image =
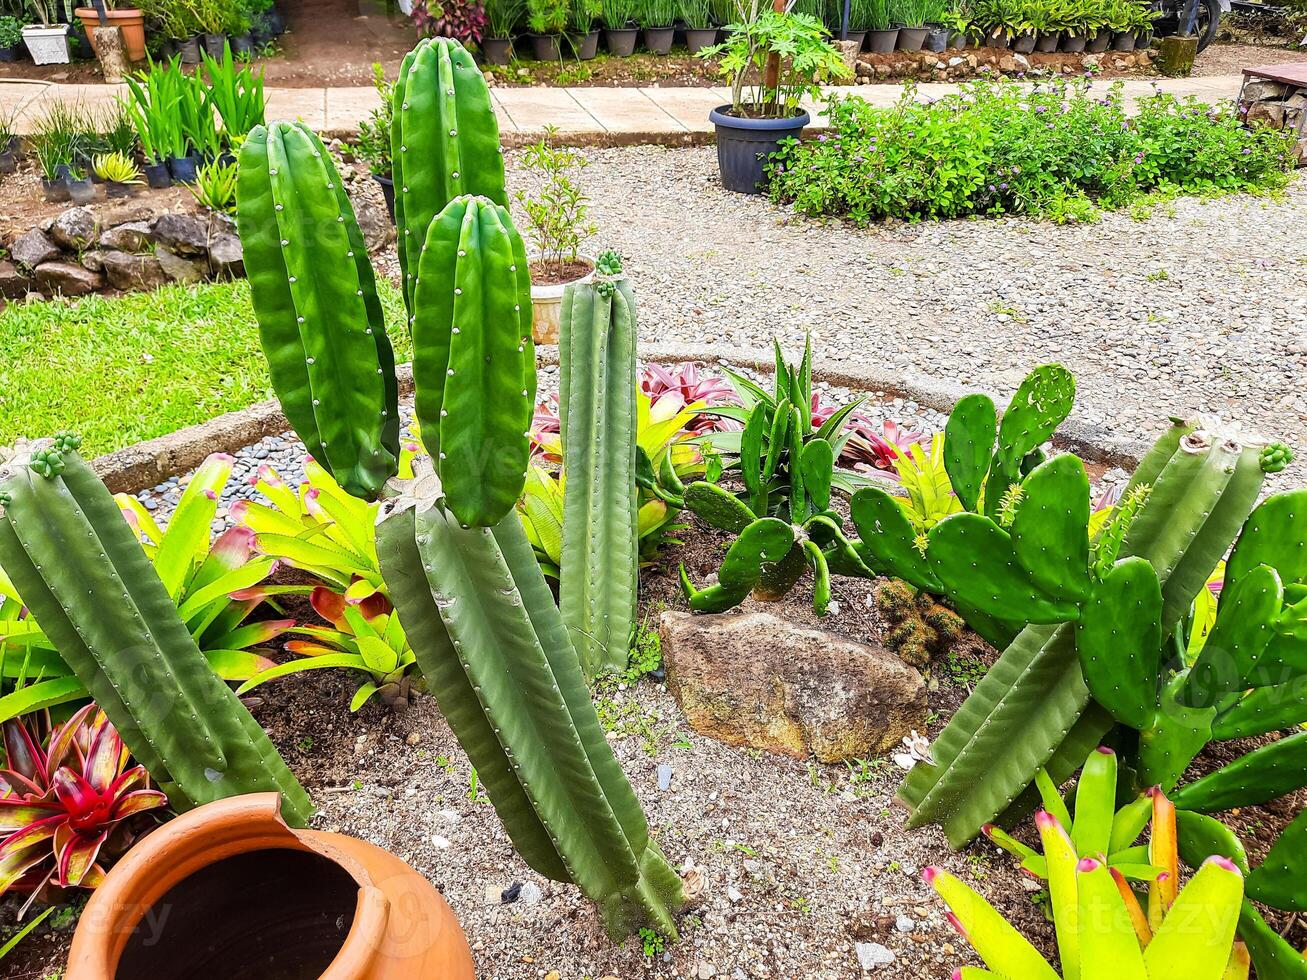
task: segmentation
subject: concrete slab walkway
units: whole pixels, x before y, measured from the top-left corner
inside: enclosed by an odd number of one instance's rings
[[[498,87],[490,89],[505,142],[518,143],[537,138],[548,124],[575,142],[613,144],[660,143],[677,145],[712,141],[712,129],[707,117],[710,108],[730,101],[725,88],[602,88]],[[300,119],[325,135],[346,137],[356,132],[359,123],[379,104],[376,92],[370,88],[269,89],[268,118]],[[55,102],[84,106],[90,111],[127,93],[123,85],[60,85],[37,82],[0,83],[0,112],[14,118],[16,131],[25,136],[33,132],[43,112]],[[1242,76],[1233,74],[1189,79],[1126,79],[1123,83],[1127,98],[1134,99],[1152,92],[1154,85],[1178,96],[1195,95],[1208,102],[1236,97]],[[898,100],[904,88],[896,84],[876,84],[827,89],[861,97],[874,104],[888,106]],[[917,86],[921,95],[936,98],[959,88],[953,83],[927,83]],[[823,124],[814,105],[814,126]]]

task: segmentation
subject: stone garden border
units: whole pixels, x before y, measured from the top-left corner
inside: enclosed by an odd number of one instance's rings
[[[112,492],[134,493],[196,468],[209,455],[216,452],[234,452],[263,438],[291,429],[275,398],[102,456],[93,461],[94,470]],[[963,395],[979,389],[914,373],[892,373],[870,368],[860,368],[816,359],[813,368],[813,379],[856,391],[879,392],[911,401],[946,414]],[[1088,462],[1133,469],[1149,446],[1144,440],[1120,438],[1104,428],[1070,419],[1060,428],[1055,443],[1059,448],[1076,453]],[[641,360],[663,363],[696,362],[746,367],[765,374],[774,373],[774,361],[771,352],[726,351],[712,346],[654,345],[641,349]],[[413,394],[411,365],[404,364],[397,369],[401,397]],[[537,349],[538,363],[547,366],[558,364],[558,348],[543,345]],[[989,392],[998,405],[1006,404],[1006,398]]]

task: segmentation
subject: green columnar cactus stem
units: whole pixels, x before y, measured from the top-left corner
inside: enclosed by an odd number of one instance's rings
[[[634,295],[624,277],[612,283],[573,285],[565,291],[561,313],[559,403],[566,475],[559,606],[587,676],[626,668],[636,611],[638,548],[638,526],[635,473],[636,457],[636,323]],[[604,284],[612,287],[607,298],[599,292]]]
[[[1177,806],[1202,812],[1213,812],[1241,806],[1251,806],[1280,797],[1302,785],[1307,767],[1307,732],[1301,732],[1259,747],[1218,770],[1182,787],[1171,795]]]
[[[423,39],[403,60],[393,94],[394,111],[391,135],[396,224],[399,232],[398,251],[401,264],[406,305],[412,317],[420,256],[431,222],[456,196],[481,195],[501,206],[508,207],[498,126],[487,85],[473,58],[458,41],[446,38]]]
[[[300,826],[312,815],[312,805],[256,721],[211,668],[178,615],[174,603],[106,488],[77,454],[70,439],[61,439],[54,450],[42,446],[30,462],[16,456],[0,473],[0,485],[7,499],[0,521],[0,564],[61,656],[117,728],[129,749],[159,782],[179,811],[241,793],[276,791],[284,795],[283,814]]]
[[[393,355],[363,238],[336,167],[317,136],[303,124],[278,123],[252,131],[242,147],[238,197],[238,214],[246,268],[272,383],[287,417],[304,444],[349,493],[374,500],[386,480],[397,472],[399,453],[399,417]]]
[[[450,508],[465,525],[490,526],[504,517],[521,495],[528,465],[530,428],[536,385],[534,349],[531,337],[530,281],[524,246],[505,209],[484,198],[461,197],[450,202],[431,224],[416,280],[413,321],[415,408],[425,446],[441,475]]]
[[[1010,805],[1049,759],[1062,757],[1058,746],[1073,732],[1080,738],[1105,735],[1107,724],[1077,726],[1091,698],[1077,656],[1074,624],[1028,626],[999,659],[934,743],[935,766],[918,765],[900,787],[900,796],[913,810],[913,824],[942,821],[951,843],[959,846]],[[1154,489],[1126,535],[1123,554],[1148,559],[1162,584],[1162,631],[1169,636],[1255,504],[1262,477],[1258,449],[1194,426],[1177,426],[1145,457],[1126,491],[1147,483]]]
[[[681,882],[649,835],[646,819],[608,744],[591,701],[572,642],[514,511],[493,528],[463,528],[446,508],[437,479],[419,469],[419,477],[400,486],[400,497],[384,505],[378,529],[378,550],[382,568],[420,664],[446,718],[478,774],[518,851],[535,870],[552,879],[576,884],[599,905],[609,933],[616,941],[645,925],[671,937],[676,935],[672,914],[683,901]]]

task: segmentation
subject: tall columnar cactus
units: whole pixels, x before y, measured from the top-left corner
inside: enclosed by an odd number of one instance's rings
[[[530,281],[524,245],[505,208],[484,198],[463,196],[451,201],[432,222],[420,261],[412,321],[415,407],[424,443],[442,479],[451,509],[465,525],[488,526],[505,517],[523,491],[529,458],[529,434],[536,387],[535,356],[531,333]]]
[[[0,473],[0,564],[61,656],[115,726],[133,755],[149,770],[179,811],[241,793],[276,791],[283,795],[283,815],[300,826],[312,815],[312,805],[257,722],[216,674],[193,640],[171,597],[107,489],[76,452],[76,439],[64,436],[11,459]]]
[[[472,57],[457,40],[446,38],[423,39],[403,60],[393,95],[392,153],[396,224],[399,230],[398,250],[404,281],[404,293],[410,316],[415,312],[414,301],[420,254],[425,246],[429,225],[456,196],[480,195],[504,207],[508,206],[498,125],[484,77]]]
[[[363,238],[336,167],[317,136],[303,124],[282,123],[253,130],[242,147],[238,195],[238,214],[245,263],[271,379],[286,416],[305,445],[349,493],[373,500],[399,464],[399,419],[394,359]]]
[[[561,612],[587,676],[626,667],[636,608],[638,563],[638,514],[636,486],[636,323],[634,294],[621,272],[620,257],[608,252],[600,259],[601,281],[570,286],[564,293],[560,330],[560,413],[566,477],[559,592]]]
[[[400,497],[384,505],[377,542],[384,574],[419,661],[443,713],[467,753],[519,853],[537,872],[555,880],[575,883],[600,906],[609,934],[616,940],[645,925],[674,937],[673,913],[683,900],[681,882],[649,835],[646,819],[608,744],[592,704],[573,645],[515,511],[494,527],[464,529],[446,507],[437,477],[420,469],[417,479],[402,484]]]
[[[1171,635],[1253,507],[1263,478],[1261,447],[1196,424],[1177,424],[1144,458],[1126,490],[1127,499],[1146,486],[1151,488],[1122,539],[1121,559],[1108,566],[1107,555],[1088,554],[1087,563],[1106,572],[1091,576],[1089,597],[1066,610],[1066,621],[1027,626],[1004,652],[933,745],[934,764],[917,766],[900,788],[900,797],[913,809],[913,824],[940,821],[953,844],[960,845],[1012,804],[1044,766],[1057,782],[1067,777],[1112,725],[1111,716],[1092,701],[1080,663],[1138,658],[1142,669],[1157,661],[1162,640]],[[1053,543],[1043,559],[1038,548],[1021,560],[1011,542],[995,538],[995,561],[983,565],[974,579],[1000,581],[1011,575],[1029,575],[1031,567],[1057,552]],[[975,515],[960,514],[942,521],[931,533],[943,541],[954,534],[947,525],[961,517],[973,523]],[[1044,570],[1045,587],[1054,586],[1069,567],[1055,561]],[[1084,586],[1078,575],[1060,585],[1064,595],[1072,595]],[[1104,693],[1104,700],[1114,706],[1126,699]],[[1019,503],[1018,515],[1034,501]]]

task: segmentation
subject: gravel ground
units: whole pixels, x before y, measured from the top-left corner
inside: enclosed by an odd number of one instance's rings
[[[838,364],[863,364],[1010,391],[1035,363],[1058,359],[1074,371],[1080,387],[1076,415],[1122,434],[1148,436],[1165,428],[1167,415],[1208,411],[1307,448],[1307,263],[1302,242],[1307,219],[1307,181],[1299,177],[1278,200],[1243,196],[1211,200],[1183,199],[1161,207],[1145,222],[1110,213],[1096,224],[1064,227],[1023,219],[896,223],[864,229],[802,219],[761,199],[726,193],[717,185],[713,149],[636,148],[583,150],[590,164],[577,178],[593,201],[591,217],[600,230],[592,251],[611,246],[624,252],[637,286],[642,342],[713,343],[727,349],[763,349],[775,334],[793,351],[811,330],[819,358]],[[509,187],[529,190],[538,182],[510,155]]]

